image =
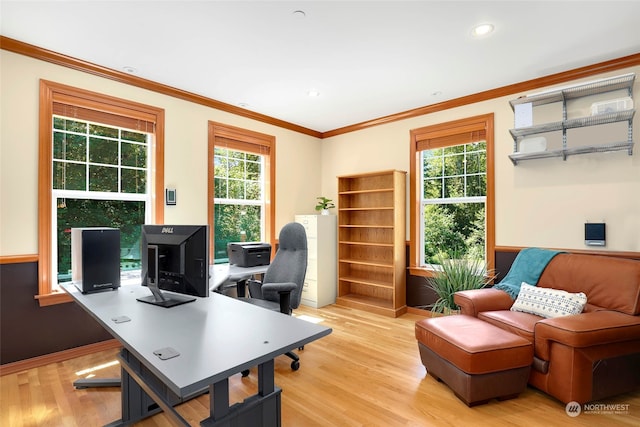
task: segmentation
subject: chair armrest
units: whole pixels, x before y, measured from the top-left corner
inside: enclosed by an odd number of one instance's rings
[[[290,304],[291,292],[297,288],[296,284],[292,282],[284,282],[282,283],[263,283],[261,288],[263,292],[277,292],[279,296],[280,312],[284,314],[291,314],[291,306]]]
[[[513,299],[505,292],[500,290],[489,288],[479,289],[463,291],[459,291],[454,294],[454,301],[460,308],[460,313],[472,316],[477,317],[480,312],[489,311],[509,310],[513,303]]]
[[[573,348],[581,348],[626,341],[640,340],[640,317],[628,315],[620,312],[603,310],[594,312],[545,319],[536,323],[534,331],[536,355],[548,361],[550,357],[550,350],[552,342],[557,342]]]
[[[262,291],[274,291],[280,293],[287,292],[291,292],[297,288],[296,284],[292,282],[286,282],[282,283],[262,283]]]

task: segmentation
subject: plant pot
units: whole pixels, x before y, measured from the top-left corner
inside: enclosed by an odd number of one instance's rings
[[[327,209],[322,209],[321,211],[321,215],[329,215],[329,210]]]

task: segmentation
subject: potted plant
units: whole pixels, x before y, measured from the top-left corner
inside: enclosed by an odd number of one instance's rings
[[[323,196],[319,197],[317,197],[318,202],[314,209],[317,211],[321,211],[322,216],[323,215],[328,215],[329,213],[329,209],[331,208],[335,208],[335,206],[331,199],[329,199]]]
[[[434,303],[429,306],[432,312],[450,314],[459,312],[459,308],[454,301],[454,294],[459,291],[484,288],[492,282],[495,277],[494,271],[488,271],[484,261],[467,257],[457,257],[455,258],[443,258],[439,259],[440,265],[435,267],[436,272],[434,276],[429,278],[427,286],[435,292],[438,299]]]

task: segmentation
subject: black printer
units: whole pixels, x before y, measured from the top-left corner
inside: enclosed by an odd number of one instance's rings
[[[252,242],[229,242],[227,248],[229,263],[242,267],[251,267],[263,265],[267,265],[270,263],[271,247],[270,243]]]

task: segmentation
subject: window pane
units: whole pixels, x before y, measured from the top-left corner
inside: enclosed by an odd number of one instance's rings
[[[245,175],[244,163],[239,160],[230,158],[228,164],[229,169],[228,173],[229,178],[244,179]]]
[[[261,198],[260,183],[258,182],[246,182],[246,199],[249,200],[260,200]]]
[[[443,182],[441,178],[437,178],[433,179],[429,179],[425,181],[424,192],[424,198],[426,199],[439,198],[443,198],[442,191],[442,182]]]
[[[114,167],[97,166],[89,165],[89,191],[114,192],[118,192],[118,169]]]
[[[241,199],[241,200],[245,199],[244,194],[244,185],[243,181],[233,180],[228,180],[228,198],[233,199]]]
[[[84,164],[61,162],[54,162],[53,165],[54,172],[53,179],[53,188],[56,189],[86,191],[86,168]]]
[[[457,204],[425,204],[423,215],[424,221],[424,244],[425,262],[429,264],[437,264],[439,257],[450,257],[468,255],[475,258],[484,260],[485,244],[485,214],[484,203],[461,203]]]
[[[480,196],[484,196],[486,192],[486,175],[482,174],[483,175],[474,175],[466,177],[467,187],[467,196],[469,197]]]
[[[424,168],[424,177],[438,177],[442,176],[443,170],[444,161],[443,157],[430,154],[427,152],[425,153]],[[434,150],[437,151],[443,151],[441,150]]]
[[[71,228],[78,227],[112,227],[120,229],[121,249],[121,270],[140,269],[140,228],[145,218],[145,202],[137,201],[106,201],[75,199],[58,199],[57,203],[58,277],[59,281],[71,281]]]
[[[115,141],[99,138],[90,138],[89,161],[93,163],[109,164],[118,165],[118,143]]]
[[[59,117],[54,117],[53,124],[54,122],[54,129],[58,129],[81,133],[87,133],[87,123]]]
[[[464,196],[464,177],[444,177],[444,198],[455,198]]]
[[[223,178],[227,178],[228,176],[228,159],[225,157],[220,157],[216,156],[214,160],[214,171],[215,177]]]
[[[126,143],[123,142],[121,145],[121,166],[127,166],[145,168],[147,159],[147,148],[145,145]]]
[[[121,169],[121,192],[126,193],[131,193],[142,194],[146,193],[146,170],[128,169]]]
[[[228,198],[227,189],[227,180],[218,178],[214,178],[214,197],[219,198]]]
[[[463,174],[464,172],[464,154],[458,154],[450,156],[444,156],[444,175],[449,176]]]
[[[247,162],[246,165],[246,179],[254,181],[259,181],[261,175],[260,171],[261,167],[260,163],[251,162]]]
[[[114,138],[118,138],[118,129],[112,127],[104,126],[93,124],[89,124],[89,134],[99,136]]]
[[[82,135],[68,134],[61,132],[54,132],[54,136],[53,155],[54,159],[63,159],[77,161],[85,161],[86,155],[86,137]]]
[[[229,242],[252,241],[260,241],[261,237],[261,207],[232,204],[215,204],[214,208],[215,230],[214,258],[216,263],[228,262],[227,245]]]
[[[121,132],[121,139],[125,140],[138,142],[142,143],[146,143],[147,141],[147,135],[144,133],[129,131],[122,129]]]

